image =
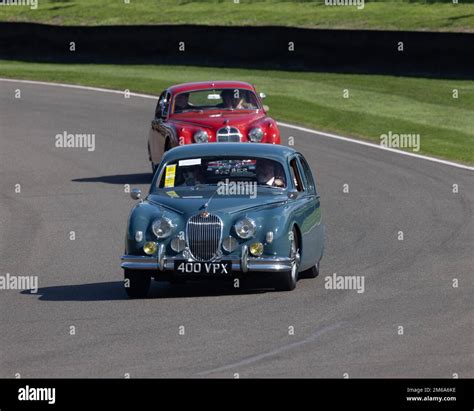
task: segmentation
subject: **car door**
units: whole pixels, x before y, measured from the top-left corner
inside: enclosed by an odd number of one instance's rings
[[[169,113],[171,94],[169,91],[164,91],[160,96],[155,111],[155,115],[152,121],[149,136],[149,146],[150,160],[155,167],[160,161],[165,149],[166,138],[169,134],[169,126],[167,125],[167,121]]]
[[[302,258],[300,269],[304,270],[308,268],[308,247],[310,243],[310,239],[311,233],[309,232],[307,222],[310,218],[313,211],[310,195],[306,187],[303,178],[301,167],[298,161],[297,155],[295,153],[289,160],[290,175],[292,180],[292,187],[299,193],[292,205],[292,220],[295,221],[300,229],[301,235],[301,243],[299,246]]]
[[[304,223],[304,230],[307,234],[306,245],[310,244],[311,250],[308,254],[311,254],[312,259],[320,260],[322,256],[324,248],[324,228],[321,217],[321,207],[320,196],[318,192],[315,179],[308,163],[302,154],[297,154],[298,164],[304,183],[306,193],[305,200],[308,204],[308,211],[306,219]]]
[[[315,182],[309,166],[304,158],[301,154],[296,154],[292,160],[294,165],[290,162],[290,166],[292,166],[298,174],[300,188],[300,192],[298,197],[299,201],[299,210],[298,214],[300,219],[299,225],[301,230],[302,240],[301,251],[302,255],[301,268],[303,270],[309,268],[318,262],[322,254],[323,244],[321,240],[323,233],[323,229],[321,225],[321,218],[320,201]]]

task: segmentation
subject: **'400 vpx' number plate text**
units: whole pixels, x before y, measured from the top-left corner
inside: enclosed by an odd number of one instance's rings
[[[232,263],[230,261],[208,262],[197,262],[175,261],[174,268],[177,273],[184,274],[211,274],[209,275],[219,274],[223,275],[230,274],[231,272]]]

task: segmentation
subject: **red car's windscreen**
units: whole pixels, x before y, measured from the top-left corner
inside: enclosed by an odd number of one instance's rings
[[[250,90],[235,88],[237,89],[213,89],[185,92],[178,94],[174,97],[172,113],[175,114],[192,111],[211,110],[255,110],[259,108],[258,100],[255,94]]]

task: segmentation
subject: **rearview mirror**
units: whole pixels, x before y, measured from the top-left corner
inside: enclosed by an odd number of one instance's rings
[[[135,188],[131,190],[130,195],[132,199],[136,200],[140,200],[141,198],[141,190],[137,188]]]

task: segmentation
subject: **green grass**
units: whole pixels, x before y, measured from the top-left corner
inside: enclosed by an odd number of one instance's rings
[[[453,4],[452,0],[420,0],[408,1],[398,0],[371,2],[366,2],[363,9],[358,10],[356,6],[326,6],[323,0],[290,1],[270,0],[240,0],[240,4],[234,4],[233,0],[204,0],[196,1],[162,0],[37,0],[37,8],[32,10],[30,6],[0,6],[0,21],[27,21],[63,25],[109,25],[132,24],[193,24],[216,25],[270,25],[331,28],[450,31],[474,31],[474,0],[458,0],[458,4]]]
[[[421,135],[421,153],[474,165],[474,81],[460,80],[446,80],[367,75],[356,75],[214,68],[182,66],[159,66],[143,65],[133,66],[31,63],[8,61],[0,61],[0,77],[7,77],[71,83],[154,94],[173,84],[191,81],[230,79],[248,81],[256,85],[258,90],[266,93],[271,115],[278,120],[306,126],[379,143],[381,134],[391,131],[395,133],[413,133]],[[459,99],[452,98],[453,89],[459,90]],[[343,89],[349,90],[349,98],[343,98]],[[150,101],[150,114],[155,106]]]

